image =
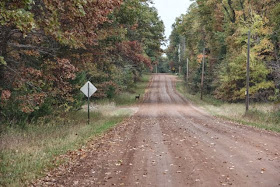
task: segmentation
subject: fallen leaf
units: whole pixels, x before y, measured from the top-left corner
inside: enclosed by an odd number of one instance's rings
[[[74,181],[74,185],[78,185],[79,181]]]

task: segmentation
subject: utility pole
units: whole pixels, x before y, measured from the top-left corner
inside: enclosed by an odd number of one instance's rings
[[[249,109],[249,84],[250,68],[250,42],[251,32],[249,29],[248,36],[248,44],[247,51],[248,49],[247,54],[247,66],[246,70],[247,68],[246,77],[246,113]]]
[[[156,63],[156,73],[158,73],[158,65]]]
[[[181,45],[179,44],[178,50],[178,54],[179,64],[181,60],[181,54],[180,56],[181,52]]]
[[[205,62],[205,46],[203,49],[203,54],[202,67],[201,82],[201,101],[203,98],[203,93],[204,79],[204,68],[205,64],[204,66]]]
[[[186,74],[186,80],[188,86],[189,71],[189,59],[187,57],[187,61]]]
[[[184,67],[185,51],[186,50],[185,37],[180,35],[179,38],[179,46],[178,50],[179,64],[179,73],[180,75],[183,71],[184,77],[185,81],[186,80],[186,76],[184,75],[186,75],[183,67]]]
[[[183,59],[182,66],[184,67],[183,63],[184,64],[185,57],[186,45],[186,40],[184,36],[181,36],[180,41],[180,42],[182,46],[182,54],[181,54]],[[185,71],[183,71],[184,73],[184,78],[186,81],[186,76]]]
[[[179,63],[179,68],[178,66],[179,69],[178,70],[179,72],[178,72],[180,76],[180,68],[181,58],[181,44],[179,43],[178,53]]]
[[[181,65],[179,65],[179,71],[178,73],[180,76],[181,72]]]

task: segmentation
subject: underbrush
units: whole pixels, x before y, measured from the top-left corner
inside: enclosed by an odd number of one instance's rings
[[[245,103],[229,103],[216,99],[210,95],[205,95],[201,101],[200,97],[200,93],[194,94],[189,94],[188,90],[182,81],[178,81],[176,85],[177,91],[187,98],[190,101],[197,105],[202,107],[208,111],[212,115],[234,121],[244,124],[253,126],[273,131],[280,132],[280,110],[276,108],[273,103],[250,103],[249,111],[247,113],[245,110]]]
[[[146,88],[150,78],[150,75],[146,74],[144,74],[139,82],[136,83],[138,84],[131,87],[130,87],[121,94],[119,94],[115,96],[111,99],[105,99],[96,101],[96,104],[105,104],[113,102],[118,106],[127,105],[132,105],[136,103],[135,96],[138,96],[140,93],[140,99],[143,98],[145,92],[145,88]],[[137,102],[139,101],[138,99]]]
[[[64,117],[56,117],[52,119],[48,118],[43,118],[35,122],[22,126],[15,125],[5,128],[0,135],[0,186],[26,186],[33,180],[44,175],[45,172],[57,166],[66,160],[56,160],[55,158],[60,155],[65,154],[69,151],[76,150],[83,146],[87,142],[91,140],[105,132],[128,117],[128,113],[122,113],[119,115],[104,115],[104,113],[97,111],[90,112],[90,125],[87,124],[87,111],[80,110],[67,113]],[[131,105],[137,102],[134,97],[136,93],[144,94],[147,84],[148,86],[149,76],[145,75],[140,84],[131,89],[129,93],[119,94],[119,98],[115,98],[115,102],[120,105],[127,104]],[[108,102],[108,100],[99,101],[99,104]]]

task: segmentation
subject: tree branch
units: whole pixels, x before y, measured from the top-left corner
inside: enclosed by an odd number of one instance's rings
[[[243,11],[243,18],[245,22],[247,19],[245,13],[244,4],[244,0],[239,0],[240,5]]]
[[[229,0],[227,1],[232,14],[232,16],[230,13],[228,9],[222,1],[222,3],[223,7],[227,14],[230,19],[231,22],[234,23],[235,23],[236,19],[236,15],[234,10],[232,6],[232,2],[233,1]]]
[[[40,48],[37,46],[28,45],[22,44],[18,44],[8,43],[8,45],[14,48],[20,49],[24,49],[29,50],[27,49],[31,50],[34,49],[32,50],[36,50],[41,53],[49,55],[53,57],[56,57],[56,55],[51,53],[52,52],[46,51],[50,48]]]

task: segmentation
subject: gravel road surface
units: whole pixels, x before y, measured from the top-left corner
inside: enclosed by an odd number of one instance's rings
[[[164,74],[154,74],[142,103],[137,113],[99,139],[92,142],[77,154],[77,159],[72,163],[68,163],[49,173],[47,177],[40,180],[34,185],[47,186],[127,186],[131,187],[138,186],[175,187],[198,186],[247,186],[253,187],[257,186],[272,187],[280,187],[280,134],[254,128],[215,118],[211,116],[199,108],[194,106],[175,91],[176,76]]]

